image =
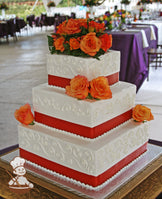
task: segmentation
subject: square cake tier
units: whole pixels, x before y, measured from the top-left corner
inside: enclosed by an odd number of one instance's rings
[[[69,178],[71,178],[94,187],[99,186],[128,164],[135,159],[144,152],[145,152],[148,140],[148,123],[136,123],[131,119],[123,124],[101,136],[98,138],[92,140],[92,139],[85,138],[56,129],[48,127],[44,125],[38,124],[33,125],[35,126],[27,126],[19,125],[18,130],[19,134],[19,138],[20,156],[28,160],[41,166],[56,172]]]
[[[71,97],[65,94],[65,89],[56,87],[51,87],[46,84],[41,85],[33,88],[33,104],[35,115],[35,121],[58,129],[67,131],[84,137],[93,138],[97,137],[101,135],[115,127],[132,118],[132,108],[134,104],[136,92],[136,87],[132,84],[124,82],[119,82],[111,86],[112,95],[112,99],[100,100],[80,100]]]
[[[85,58],[66,55],[48,54],[47,57],[47,62],[48,84],[50,85],[57,86],[66,88],[64,87],[69,84],[70,80],[79,74],[85,76],[90,81],[95,78],[99,76],[104,76],[108,78],[109,85],[111,85],[119,81],[120,59],[120,53],[121,52],[112,50],[101,56],[99,60],[98,60],[94,58]]]

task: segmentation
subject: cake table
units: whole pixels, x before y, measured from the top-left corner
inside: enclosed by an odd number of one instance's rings
[[[40,196],[47,199],[55,198],[59,199],[63,199],[67,198],[71,199],[88,198],[98,199],[107,198],[113,199],[118,198],[136,198],[140,199],[144,198],[155,198],[160,194],[162,185],[161,184],[162,176],[159,174],[162,172],[161,161],[162,163],[161,151],[161,147],[152,144],[148,144],[148,151],[135,161],[129,165],[126,169],[123,170],[110,180],[110,182],[103,188],[97,191],[88,190],[72,184],[68,182],[61,180],[45,170],[39,169],[27,163],[25,167],[27,171],[26,178],[34,184],[34,188],[29,191],[28,193],[19,195],[14,193],[9,190],[8,183],[11,177],[9,176],[8,172],[12,173],[12,168],[9,163],[14,157],[19,155],[19,149],[12,150],[0,156],[0,196],[10,199],[14,198],[18,198],[24,199],[29,198],[40,198]]]

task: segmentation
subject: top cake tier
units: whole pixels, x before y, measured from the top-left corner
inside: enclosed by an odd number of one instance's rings
[[[104,76],[108,78],[109,85],[111,85],[119,81],[120,61],[120,52],[118,51],[114,51],[110,50],[110,51],[100,57],[100,59],[98,60],[94,58],[85,58],[66,55],[48,54],[47,57],[47,64],[48,80],[48,84],[51,85],[65,88],[69,84],[71,79],[78,75],[82,75],[86,77],[90,81],[95,78],[100,76]]]

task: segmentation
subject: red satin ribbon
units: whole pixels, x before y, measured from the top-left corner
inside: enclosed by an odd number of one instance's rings
[[[37,164],[43,167],[56,172],[63,175],[81,182],[92,186],[95,187],[100,185],[110,178],[123,168],[147,150],[147,143],[145,143],[145,144],[129,155],[123,159],[113,166],[103,173],[98,176],[94,176],[83,173],[61,165],[51,161],[39,156],[20,148],[20,156],[25,159]]]
[[[70,83],[71,79],[61,77],[55,76],[48,74],[48,84],[54,86],[56,86],[64,88],[68,85],[70,85]],[[118,72],[116,73],[115,73],[111,75],[107,76],[107,77],[109,84],[109,85],[113,85],[115,83],[119,81],[119,72]]]
[[[35,121],[46,125],[51,127],[69,132],[85,137],[90,138],[95,138],[114,128],[119,125],[128,120],[132,118],[132,109],[116,117],[101,124],[92,128],[85,126],[73,123],[63,120],[46,115],[38,112],[35,112]]]

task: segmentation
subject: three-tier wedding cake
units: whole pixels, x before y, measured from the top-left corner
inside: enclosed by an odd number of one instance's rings
[[[35,124],[31,125],[20,124],[18,128],[19,138],[20,156],[31,162],[57,173],[64,178],[71,179],[71,181],[85,186],[97,187],[102,185],[115,174],[147,150],[148,134],[148,123],[136,122],[132,118],[132,114],[137,118],[136,121],[140,121],[136,115],[141,115],[133,112],[136,93],[136,86],[129,83],[119,81],[120,61],[120,52],[111,50],[107,51],[111,46],[111,36],[103,33],[103,26],[92,21],[88,22],[85,20],[71,20],[64,22],[59,27],[57,33],[52,35],[49,39],[50,50],[52,54],[47,54],[48,83],[40,85],[34,88],[32,93],[33,99],[34,116]],[[150,112],[148,120],[154,119]],[[71,39],[68,35],[73,35],[73,42]],[[93,50],[87,50],[91,45]],[[84,56],[78,57],[79,53]],[[65,30],[66,34],[60,32]]]

